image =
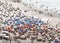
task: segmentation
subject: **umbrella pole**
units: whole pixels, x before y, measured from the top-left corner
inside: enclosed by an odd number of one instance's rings
[[[3,38],[3,43],[5,42]]]
[[[35,40],[31,39],[31,43],[34,43],[34,41]]]
[[[10,43],[12,42],[12,37],[8,36],[10,37]]]

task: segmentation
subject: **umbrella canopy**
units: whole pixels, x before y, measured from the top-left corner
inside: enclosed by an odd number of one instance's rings
[[[15,21],[15,24],[20,25],[21,23],[21,21]]]

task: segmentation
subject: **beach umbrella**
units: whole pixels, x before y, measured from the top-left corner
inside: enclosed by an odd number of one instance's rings
[[[15,21],[15,24],[20,25],[21,23],[21,21]]]

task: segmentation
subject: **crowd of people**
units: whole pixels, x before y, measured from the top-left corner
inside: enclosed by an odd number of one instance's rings
[[[32,39],[36,39],[38,41],[43,41],[45,43],[45,42],[48,43],[52,43],[50,42],[54,41],[54,43],[60,43],[60,33],[59,35],[60,30],[57,30],[52,27],[48,27],[48,23],[44,23],[44,20],[43,22],[41,18],[35,18],[32,16],[33,17],[29,16],[25,16],[22,11],[18,6],[18,8],[14,8],[11,3],[10,5],[8,2],[1,2],[0,0],[0,21],[3,21],[1,22],[3,25],[0,29],[0,31],[7,31],[16,35],[17,32],[18,34],[18,36],[21,40],[22,38],[21,39],[22,35],[24,37],[23,35],[27,36],[25,38],[25,39],[28,38],[32,37],[30,38]],[[14,37],[14,39],[15,39],[15,38]],[[57,42],[57,40],[58,40],[58,41]]]

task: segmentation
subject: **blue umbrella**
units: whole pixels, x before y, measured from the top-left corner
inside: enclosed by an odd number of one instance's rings
[[[14,19],[15,21],[19,20],[19,17],[15,17]]]
[[[29,19],[25,21],[27,22],[25,23],[28,23],[29,25],[30,21]]]
[[[20,25],[21,23],[21,21],[15,21],[15,24]]]

